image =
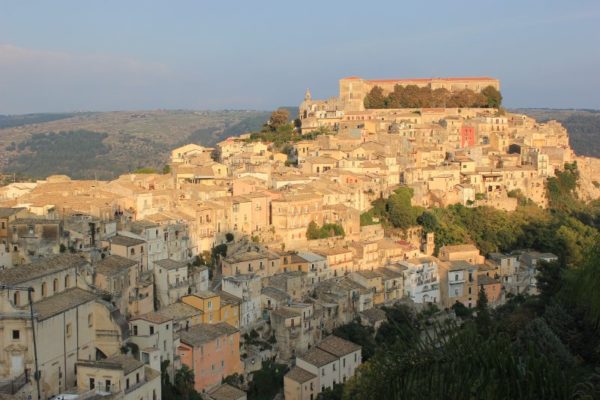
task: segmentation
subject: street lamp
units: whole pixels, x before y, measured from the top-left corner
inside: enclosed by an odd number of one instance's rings
[[[38,367],[37,340],[36,342],[35,327],[33,309],[33,297],[34,287],[24,287],[5,285],[0,285],[0,289],[5,289],[17,291],[27,291],[28,295],[28,299],[30,312],[30,316],[32,327],[32,333],[34,349],[34,359],[35,367],[34,378],[36,382],[37,392],[37,399],[41,400],[40,386],[40,382],[41,374]]]

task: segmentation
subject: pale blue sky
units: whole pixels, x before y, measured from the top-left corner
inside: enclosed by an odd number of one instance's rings
[[[205,109],[239,108],[270,109],[280,105],[298,105],[308,86],[316,98],[337,95],[337,79],[351,74],[371,78],[485,75],[497,77],[501,82],[506,105],[510,107],[561,107],[600,108],[600,1],[374,1],[157,1],[142,0],[96,1],[16,1],[0,0],[0,114],[51,111],[176,108]]]

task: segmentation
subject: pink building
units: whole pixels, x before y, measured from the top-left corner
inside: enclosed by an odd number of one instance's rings
[[[177,350],[182,362],[194,371],[195,379],[194,389],[201,392],[221,384],[223,378],[231,374],[244,372],[240,357],[240,334],[238,329],[226,323],[218,323],[216,324],[199,324],[181,332],[180,345]]]
[[[462,126],[460,130],[460,139],[461,145],[460,143],[461,148],[473,146],[476,144],[475,133],[475,128],[471,126]]]

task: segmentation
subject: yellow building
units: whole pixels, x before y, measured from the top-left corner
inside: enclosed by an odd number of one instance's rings
[[[216,293],[208,291],[203,291],[195,294],[181,297],[181,302],[194,307],[202,312],[201,319],[201,323],[212,324],[225,322],[232,326],[239,327],[240,323],[240,304],[241,300],[237,299],[233,296],[223,293]]]

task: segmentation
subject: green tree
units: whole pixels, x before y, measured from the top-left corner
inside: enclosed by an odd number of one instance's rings
[[[488,308],[488,300],[487,295],[483,287],[481,285],[478,295],[476,306],[476,310],[477,314],[475,320],[478,329],[481,334],[486,335],[490,335],[492,323],[491,320],[490,312]]]
[[[181,395],[183,400],[190,400],[191,396],[194,391],[194,381],[195,383],[194,371],[184,364],[175,374],[175,386],[177,390]]]
[[[482,95],[485,96],[487,107],[494,108],[499,108],[502,103],[502,96],[500,92],[494,87],[490,85],[484,88],[481,92]]]

